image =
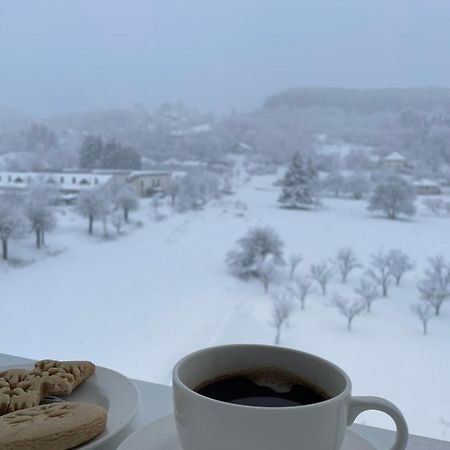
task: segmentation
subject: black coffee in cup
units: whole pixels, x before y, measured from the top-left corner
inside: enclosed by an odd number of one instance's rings
[[[314,404],[327,400],[331,397],[317,387],[307,383],[298,376],[278,368],[259,368],[222,376],[203,383],[195,389],[196,392],[209,398],[229,403],[258,407],[289,407]]]

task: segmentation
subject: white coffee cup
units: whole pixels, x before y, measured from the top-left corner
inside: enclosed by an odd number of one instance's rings
[[[404,417],[398,408],[388,401],[377,397],[351,397],[351,381],[344,371],[329,361],[310,354],[287,348],[261,345],[227,345],[203,349],[186,356],[177,363],[173,371],[173,391],[175,420],[180,441],[184,450],[337,450],[341,448],[347,426],[351,425],[359,414],[367,410],[379,410],[391,416],[397,427],[396,441],[391,450],[404,450],[408,439],[408,429]],[[299,376],[306,382],[327,392],[331,398],[316,404],[288,407],[253,407],[219,401],[201,395],[194,390],[203,383],[230,374],[256,368],[278,368]]]

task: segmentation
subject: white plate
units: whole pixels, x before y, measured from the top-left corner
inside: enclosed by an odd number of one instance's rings
[[[143,428],[135,432],[131,435],[119,446],[118,450],[182,450],[181,446],[178,439],[173,415],[169,415],[147,425]],[[373,446],[352,431],[348,430],[346,436],[344,443],[340,450],[375,450]]]
[[[93,403],[105,407],[108,411],[108,416],[107,427],[103,433],[93,440],[76,448],[82,450],[90,450],[95,448],[109,440],[131,422],[137,412],[139,404],[139,394],[137,389],[133,383],[126,377],[112,370],[100,367],[96,367],[96,373],[82,384],[69,396],[61,396],[62,399],[69,401]],[[31,369],[33,365],[25,365],[10,365],[0,367],[0,371],[15,368]]]

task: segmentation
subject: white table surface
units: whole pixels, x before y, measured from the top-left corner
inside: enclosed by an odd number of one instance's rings
[[[171,387],[137,380],[133,380],[139,390],[141,395],[141,404],[138,414],[131,424],[127,427],[111,441],[99,448],[99,450],[115,450],[118,446],[128,435],[152,421],[171,413],[172,411]],[[351,428],[366,439],[378,450],[388,450],[392,444],[394,439],[394,434],[392,431],[360,425],[355,425]],[[410,436],[407,450],[450,450],[450,442],[446,442],[432,439],[415,436]],[[31,360],[0,353],[0,365],[18,364],[31,362]]]

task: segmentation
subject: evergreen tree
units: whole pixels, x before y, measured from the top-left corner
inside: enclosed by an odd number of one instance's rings
[[[315,190],[315,182],[317,178],[317,173],[311,161],[309,161],[305,164],[299,152],[296,152],[282,182],[282,192],[278,201],[287,208],[308,208],[317,203],[317,199],[314,192]]]
[[[91,169],[100,167],[100,163],[103,158],[104,148],[101,138],[94,136],[90,135],[85,138],[81,147],[80,152],[80,163],[79,161],[80,168],[86,168]]]

